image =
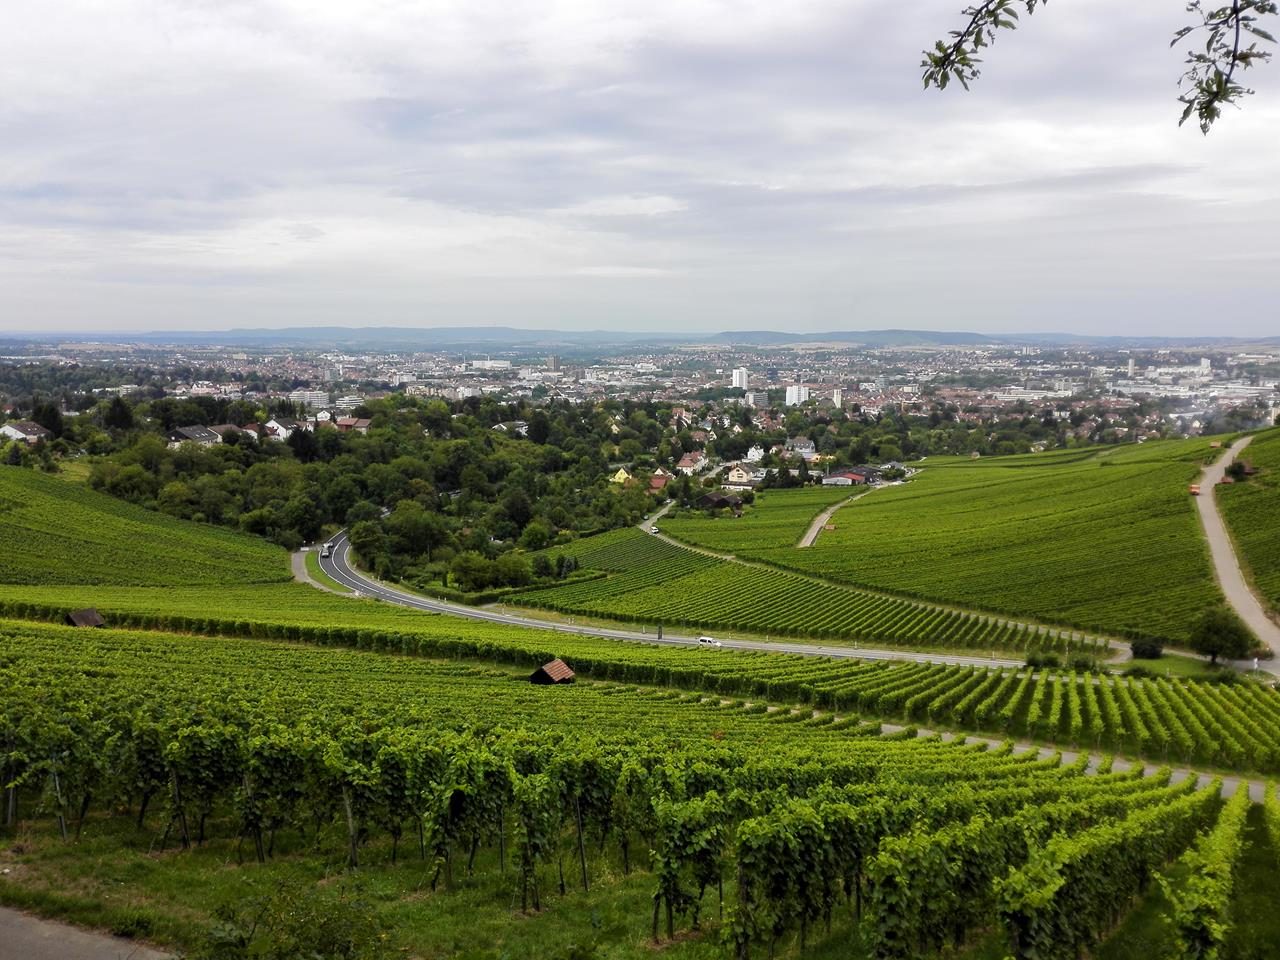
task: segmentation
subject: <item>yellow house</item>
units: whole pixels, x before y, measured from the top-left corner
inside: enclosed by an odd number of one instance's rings
[[[632,479],[632,475],[624,468],[619,468],[616,473],[610,477],[610,483],[624,484]]]

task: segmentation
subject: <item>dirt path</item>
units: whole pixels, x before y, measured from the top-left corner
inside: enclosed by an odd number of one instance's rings
[[[1253,437],[1247,436],[1237,441],[1214,463],[1203,470],[1200,482],[1201,494],[1195,498],[1198,511],[1209,545],[1216,578],[1228,603],[1262,642],[1280,657],[1280,626],[1270,619],[1258,597],[1251,590],[1244,576],[1232,542],[1216,502],[1216,488],[1226,469],[1249,443]],[[1269,664],[1261,665],[1270,672],[1280,674],[1280,660],[1272,660]]]
[[[838,510],[869,494],[872,490],[865,490],[860,493],[850,497],[831,506],[818,515],[798,543],[796,548],[806,548],[811,547],[822,530]]]
[[[169,960],[171,955],[137,943],[105,934],[74,927],[57,921],[42,919],[8,908],[0,907],[0,958],[7,960]]]

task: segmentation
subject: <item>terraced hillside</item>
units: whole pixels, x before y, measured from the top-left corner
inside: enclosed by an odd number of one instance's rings
[[[1216,488],[1216,496],[1244,567],[1251,576],[1258,592],[1273,611],[1280,612],[1280,428],[1266,431],[1255,438],[1245,450],[1240,459],[1253,465],[1260,472],[1245,482]]]
[[[520,605],[650,624],[745,631],[769,636],[818,638],[955,649],[1007,649],[1022,651],[1033,645],[1066,650],[1066,641],[1051,642],[1026,627],[998,619],[837,586],[774,568],[728,562],[677,546],[634,529],[624,529],[549,551],[575,555],[583,568],[610,572],[608,577],[518,595]]]
[[[21,468],[0,467],[0,530],[4,531],[0,556],[0,584],[223,585],[290,580],[286,552],[259,539],[220,528],[181,521],[116,500],[62,479]]]
[[[981,460],[929,458],[916,480],[876,492],[836,512],[833,531],[824,532],[813,547],[803,551],[762,541],[761,547],[739,546],[735,553],[849,584],[1114,633],[1184,640],[1193,616],[1220,597],[1187,486],[1211,451],[1207,440],[1154,442],[1124,447]],[[724,541],[720,526],[708,524],[679,531],[707,545]]]
[[[651,957],[655,941],[677,957],[826,956],[906,960],[966,942],[994,956],[1063,957],[1092,949],[1164,865],[1208,836],[1236,830],[1246,796],[1223,807],[1218,784],[1100,770],[1007,749],[880,735],[878,727],[823,714],[613,683],[538,688],[506,670],[263,643],[108,630],[91,633],[0,621],[0,727],[22,840],[17,873],[0,877],[0,899],[141,930],[180,947],[198,946],[220,907],[260,919],[251,936],[308,936],[310,926],[272,928],[300,895],[317,898],[307,910],[351,920],[343,934],[369,940],[359,955],[571,956],[586,940],[618,957]],[[358,903],[343,898],[343,868],[354,870]],[[1222,898],[1207,907],[1228,916]]]

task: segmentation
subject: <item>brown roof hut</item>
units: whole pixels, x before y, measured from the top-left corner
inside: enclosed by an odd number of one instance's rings
[[[87,608],[67,613],[65,620],[68,625],[78,627],[105,627],[105,621],[95,608]]]
[[[543,665],[533,672],[530,677],[530,683],[545,685],[568,683],[574,682],[575,675],[571,668],[562,660],[557,658]]]

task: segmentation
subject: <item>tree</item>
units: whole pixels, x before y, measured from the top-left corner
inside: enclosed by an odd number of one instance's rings
[[[1207,608],[1193,626],[1190,636],[1190,647],[1200,654],[1209,656],[1213,665],[1220,655],[1230,659],[1239,659],[1247,656],[1253,645],[1253,637],[1243,622],[1229,608],[1219,606]]]
[[[114,396],[110,402],[105,412],[103,422],[108,429],[125,430],[131,429],[134,423],[132,409],[126,401],[120,396]]]
[[[1257,40],[1275,43],[1273,35],[1258,25],[1259,17],[1276,17],[1278,5],[1274,0],[1236,0],[1206,9],[1201,0],[1189,0],[1185,10],[1200,20],[1175,32],[1171,47],[1195,33],[1202,33],[1207,37],[1202,49],[1197,47],[1188,52],[1179,86],[1186,91],[1177,98],[1184,106],[1179,125],[1195,114],[1205,135],[1221,114],[1222,107],[1254,93],[1236,80],[1237,73],[1271,58],[1271,52],[1257,49]],[[968,20],[962,29],[949,32],[949,40],[938,40],[932,49],[923,52],[924,86],[945,89],[953,79],[966,88],[981,75],[979,51],[993,44],[1000,29],[1017,29],[1021,9],[1029,15],[1048,0],[984,0],[961,11]]]

